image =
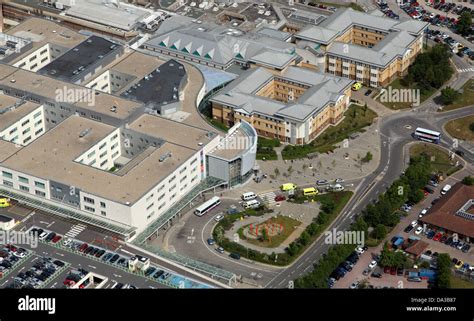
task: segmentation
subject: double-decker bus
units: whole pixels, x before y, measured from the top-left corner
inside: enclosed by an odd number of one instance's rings
[[[202,216],[203,215],[221,203],[219,197],[215,196],[209,200],[204,203],[197,208],[196,209],[194,213],[198,216]]]
[[[424,141],[438,144],[440,141],[440,133],[435,131],[430,130],[423,128],[418,127],[413,134],[414,138]]]

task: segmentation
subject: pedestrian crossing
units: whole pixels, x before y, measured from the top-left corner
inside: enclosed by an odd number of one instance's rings
[[[472,68],[457,69],[458,73],[473,72],[474,72],[474,67],[470,67]]]
[[[72,226],[70,230],[65,234],[65,236],[70,238],[74,238],[78,235],[84,230],[88,227],[82,224],[77,224],[73,226]]]
[[[270,205],[272,205],[276,203],[275,199],[276,195],[275,192],[271,191],[259,195],[259,196],[265,204]]]

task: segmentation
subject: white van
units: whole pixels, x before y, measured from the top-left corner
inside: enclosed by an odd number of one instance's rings
[[[252,209],[258,208],[260,206],[260,202],[256,200],[252,200],[245,202],[243,205],[244,208],[247,209],[251,208]]]
[[[451,189],[451,185],[448,184],[444,186],[441,191],[441,194],[444,195]]]
[[[258,196],[255,193],[251,192],[247,192],[243,194],[242,194],[241,198],[243,199],[241,200],[247,201],[255,199]]]

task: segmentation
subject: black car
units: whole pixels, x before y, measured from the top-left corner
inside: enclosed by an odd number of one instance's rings
[[[463,253],[468,253],[470,249],[471,246],[469,244],[465,244],[462,248],[463,249],[461,249]]]
[[[455,153],[460,156],[463,157],[464,157],[465,154],[464,151],[460,150],[456,150]]]
[[[84,251],[85,254],[89,254],[96,248],[93,247],[89,247]]]
[[[102,249],[98,251],[95,255],[98,259],[99,258],[103,255],[105,254],[105,250]]]
[[[56,233],[52,232],[49,234],[48,234],[45,240],[48,242],[50,242],[56,235]]]
[[[373,90],[369,89],[365,92],[365,96],[369,96],[372,92],[372,91]]]
[[[146,277],[147,275],[147,277],[153,274],[156,270],[157,269],[153,267],[149,267],[145,272],[146,273],[144,273]]]
[[[239,255],[241,254],[237,253],[233,252],[232,254],[231,252],[229,256],[234,259],[239,260],[241,256]]]
[[[53,261],[54,264],[59,267],[63,267],[65,264],[64,262],[57,260]]]
[[[120,255],[116,254],[112,256],[110,260],[111,263],[115,263],[119,258],[119,256]]]
[[[372,277],[376,278],[380,278],[383,276],[381,274],[377,272],[373,272],[371,275]]]
[[[158,278],[165,273],[164,272],[163,270],[158,270],[153,276],[153,278],[157,279]]]
[[[405,233],[410,233],[413,229],[414,227],[410,225],[408,225],[404,230]]]
[[[89,254],[93,256],[94,256],[101,250],[98,248],[94,248]]]

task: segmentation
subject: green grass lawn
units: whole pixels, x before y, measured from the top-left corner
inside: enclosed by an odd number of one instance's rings
[[[407,86],[403,84],[403,79],[398,78],[384,88],[388,90],[390,86],[394,89],[400,90],[407,89],[411,90],[416,89],[420,89],[416,83],[411,85],[412,86]],[[380,96],[378,99],[382,104],[391,109],[397,110],[411,108],[412,102],[384,102],[380,101]],[[436,88],[432,88],[429,90],[420,90],[420,104],[436,92]]]
[[[295,146],[289,145],[284,148],[282,152],[283,159],[293,159],[304,158],[307,154],[315,152],[323,153],[335,149],[334,145],[344,140],[354,133],[363,131],[363,128],[372,124],[375,117],[377,117],[377,114],[369,108],[356,105],[350,105],[348,109],[345,113],[344,118],[338,125],[329,127],[321,134],[309,144]]]
[[[431,166],[434,171],[443,173],[444,175],[451,174],[458,169],[454,166],[455,160],[451,161],[447,152],[440,148],[432,144],[428,143],[418,143],[410,147],[410,156],[418,156],[422,154],[426,154],[430,157],[431,161]]]
[[[283,231],[279,234],[272,237],[268,237],[266,241],[255,239],[245,238],[246,242],[262,247],[269,248],[275,248],[279,246],[283,242],[294,232],[295,228],[302,224],[300,222],[287,216],[278,215],[270,221],[275,224],[281,224],[283,227]],[[242,234],[239,229],[239,235],[243,236]],[[269,222],[268,219],[265,223]]]
[[[464,107],[471,105],[474,105],[474,80],[470,78],[463,86],[461,90],[462,90],[462,94],[461,95],[453,104],[442,107],[444,108],[440,111],[447,111],[456,109]]]
[[[267,160],[277,160],[277,155],[274,149],[275,147],[279,147],[281,144],[279,140],[277,139],[271,139],[260,137],[258,137],[256,158],[260,160],[264,159]]]
[[[451,275],[450,281],[451,285],[451,288],[458,289],[474,289],[474,283],[454,276],[455,275]]]
[[[208,116],[208,120],[211,124],[212,125],[218,129],[224,132],[227,132],[229,129],[230,128],[221,122],[215,119],[209,118]]]
[[[453,137],[459,139],[463,140],[474,141],[474,132],[469,128],[470,124],[474,123],[474,114],[469,116],[449,121],[445,126],[446,131]]]

